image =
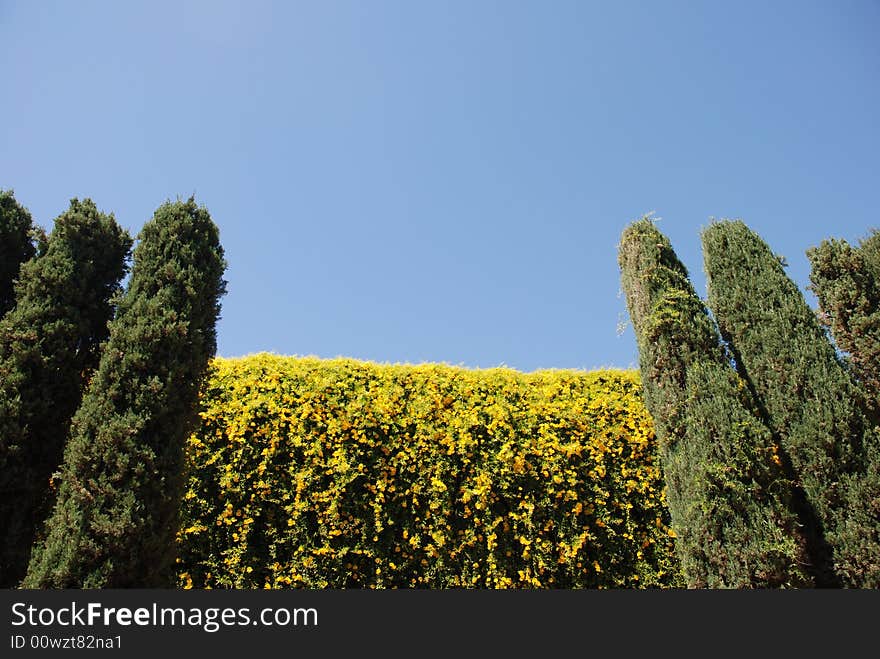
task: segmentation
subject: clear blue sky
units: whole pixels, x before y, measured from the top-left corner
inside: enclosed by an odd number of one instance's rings
[[[475,367],[506,365],[522,370],[636,365],[638,359],[631,327],[618,336],[617,325],[626,315],[615,254],[620,232],[630,220],[652,210],[705,295],[698,231],[713,217],[741,217],[790,262],[789,271],[803,289],[809,281],[805,250],[831,235],[856,241],[879,222],[880,3],[871,1],[803,2],[372,1],[368,2],[14,2],[0,0],[0,55],[4,64],[0,110],[0,188],[10,188],[46,228],[74,197],[89,197],[135,233],[165,199],[195,195],[218,223],[230,266],[219,331],[219,354],[234,356],[260,351],[393,362],[439,361]]]

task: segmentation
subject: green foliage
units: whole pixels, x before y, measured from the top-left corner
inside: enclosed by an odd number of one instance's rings
[[[570,588],[659,587],[679,585],[651,420],[641,402],[638,377],[630,372],[542,371],[525,375],[508,369],[470,370],[443,365],[393,366],[354,361],[280,357],[263,354],[235,360],[217,359],[201,398],[201,424],[188,442],[189,476],[179,537],[179,584],[184,587],[264,588],[304,587],[309,588]]]
[[[838,347],[848,354],[853,372],[866,390],[875,405],[880,397],[880,252],[880,232],[875,231],[856,248],[841,240],[828,240],[807,252],[812,268],[810,277],[812,290],[818,298],[821,323],[832,332]]]
[[[107,323],[113,312],[112,300],[125,270],[132,239],[115,221],[112,215],[101,214],[91,201],[73,199],[68,210],[57,218],[42,255],[23,264],[16,288],[18,304],[0,320],[0,526],[4,531],[4,541],[0,548],[0,587],[11,587],[20,582],[25,573],[37,524],[44,519],[51,506],[50,477],[61,461],[70,420],[80,402],[85,382],[97,363],[99,344],[107,337]]]
[[[59,492],[54,510],[47,523],[47,537],[35,546],[24,587],[158,587],[170,585],[177,515],[181,492],[184,442],[195,424],[198,389],[216,345],[215,325],[225,284],[222,278],[225,264],[217,230],[207,211],[192,200],[163,204],[142,230],[135,252],[131,278],[125,295],[121,300],[96,372],[75,415],[60,474]]]
[[[787,474],[774,437],[760,418],[751,395],[733,370],[712,319],[691,286],[686,269],[677,258],[669,242],[649,218],[632,223],[623,233],[619,253],[622,282],[640,353],[640,364],[646,404],[656,423],[660,455],[666,479],[672,526],[677,536],[676,547],[687,584],[692,587],[726,588],[800,586],[812,585],[806,542],[802,536]]]
[[[878,437],[861,403],[865,398],[839,360],[834,349],[794,282],[787,277],[779,260],[766,244],[740,221],[715,223],[703,232],[705,264],[709,285],[709,300],[724,339],[731,344],[741,375],[755,392],[770,427],[778,437],[833,552],[834,568],[845,586],[880,587],[880,482],[870,456],[876,454]]]
[[[31,236],[35,229],[29,212],[16,201],[11,190],[7,191],[0,189],[0,318],[15,305],[14,282],[18,277],[20,265],[35,255],[35,247]]]

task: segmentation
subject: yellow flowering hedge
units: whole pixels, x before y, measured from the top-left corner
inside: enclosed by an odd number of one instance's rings
[[[201,399],[201,426],[188,442],[189,473],[179,536],[179,575],[181,587],[276,588],[422,587],[427,588],[626,588],[678,586],[679,582],[652,423],[641,401],[636,372],[551,370],[526,374],[503,368],[472,370],[444,365],[382,365],[345,359],[327,360],[261,354],[239,359],[216,359]]]

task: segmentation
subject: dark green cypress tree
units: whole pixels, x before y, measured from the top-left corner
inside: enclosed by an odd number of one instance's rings
[[[12,191],[0,190],[0,318],[14,306],[14,282],[18,277],[20,265],[35,255],[35,247],[32,235],[35,230],[30,213],[16,201]]]
[[[101,214],[92,201],[72,199],[69,209],[57,218],[42,255],[23,264],[16,288],[17,305],[0,320],[0,524],[5,538],[0,547],[0,586],[15,587],[25,575],[36,528],[51,509],[50,476],[61,462],[70,420],[79,404],[87,378],[97,364],[99,343],[107,337],[107,324],[113,313],[112,299],[125,272],[132,242],[128,233],[117,224],[112,215]]]
[[[817,296],[820,312],[820,322],[831,332],[838,347],[847,354],[853,373],[866,390],[875,407],[880,400],[880,232],[875,231],[856,248],[841,240],[828,240],[806,252],[812,266],[810,278],[811,289]]]
[[[710,316],[692,288],[686,270],[673,251],[670,243],[647,217],[629,226],[623,233],[619,251],[622,282],[639,349],[645,402],[655,421],[677,549],[689,587],[800,587],[813,585],[807,543],[802,534],[773,435],[755,414],[749,393],[733,371]]]
[[[870,457],[877,454],[877,436],[861,404],[864,399],[794,282],[786,276],[780,259],[741,221],[726,221],[713,224],[703,232],[705,266],[709,282],[709,300],[724,339],[732,345],[739,371],[758,397],[766,420],[778,438],[821,525],[820,529],[832,550],[835,568],[845,586],[879,587],[880,581],[880,482]]]
[[[174,544],[183,478],[184,442],[197,420],[197,393],[217,345],[215,327],[224,288],[225,262],[217,228],[206,211],[191,198],[185,202],[168,202],[161,206],[139,234],[129,286],[120,303],[97,371],[74,418],[60,478],[59,496],[53,513],[47,523],[47,537],[35,549],[24,584],[25,588],[168,587],[173,585]]]

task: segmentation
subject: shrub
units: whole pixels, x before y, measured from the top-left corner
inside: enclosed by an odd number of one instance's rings
[[[458,587],[501,588],[660,587],[679,583],[652,424],[642,404],[637,375],[621,371],[543,371],[525,375],[508,369],[470,370],[442,365],[393,366],[346,360],[292,359],[263,354],[241,359],[217,359],[202,396],[201,425],[188,441],[189,478],[179,539],[181,586],[241,588]]]

